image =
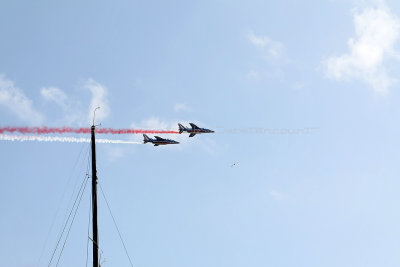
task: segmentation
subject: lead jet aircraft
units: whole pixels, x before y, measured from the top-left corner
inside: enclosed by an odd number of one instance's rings
[[[208,129],[202,128],[199,127],[192,123],[189,123],[191,127],[191,128],[184,127],[182,124],[178,123],[179,129],[179,133],[185,132],[190,133],[189,137],[193,137],[197,134],[210,133],[214,133],[214,131]]]
[[[143,134],[144,140],[144,144],[148,143],[149,142],[153,144],[154,144],[154,146],[164,145],[173,144],[179,144],[179,142],[170,139],[166,139],[156,136],[154,136],[155,139],[150,138],[145,134]]]

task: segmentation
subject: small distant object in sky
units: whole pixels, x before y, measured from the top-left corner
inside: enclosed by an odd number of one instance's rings
[[[144,144],[149,143],[155,144],[153,145],[155,146],[164,145],[175,144],[179,144],[179,142],[175,141],[176,140],[166,139],[156,136],[154,136],[154,139],[153,139],[149,137],[145,134],[143,134],[144,140]]]
[[[210,133],[214,133],[214,131],[196,126],[194,123],[189,123],[191,127],[192,128],[186,127],[185,128],[182,124],[178,123],[179,128],[179,132],[180,134],[184,132],[190,133],[189,137],[193,137],[197,134]]]
[[[231,166],[232,169],[233,167],[238,165],[238,162],[234,162]]]

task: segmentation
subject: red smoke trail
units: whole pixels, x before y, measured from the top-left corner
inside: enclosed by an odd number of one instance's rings
[[[90,128],[83,128],[61,127],[0,127],[0,135],[6,132],[10,133],[33,134],[60,134],[67,133],[86,134],[90,134],[91,130]],[[101,134],[179,134],[179,132],[170,130],[154,130],[132,129],[123,129],[101,128],[96,128],[96,133]]]

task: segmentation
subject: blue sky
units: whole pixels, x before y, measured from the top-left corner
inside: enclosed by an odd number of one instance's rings
[[[397,211],[399,180],[398,154],[400,127],[396,119],[400,113],[397,71],[399,65],[400,3],[396,1],[225,1],[52,1],[16,1],[0,2],[0,126],[90,126],[92,109],[100,104],[97,120],[103,127],[124,128],[177,129],[177,122],[194,122],[217,131],[214,135],[188,136],[167,136],[181,141],[180,146],[156,147],[148,145],[98,145],[98,174],[135,266],[225,266],[390,267],[400,265],[400,216]],[[22,143],[1,141],[0,225],[2,266],[47,266],[73,195],[87,172],[88,144],[26,142]],[[59,266],[81,266],[85,265],[89,203],[89,191],[87,187]],[[130,266],[101,195],[99,201],[100,244],[105,266]],[[98,136],[140,141],[142,136]]]

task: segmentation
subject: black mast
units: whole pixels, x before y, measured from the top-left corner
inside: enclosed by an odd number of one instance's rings
[[[99,262],[98,251],[98,236],[97,213],[97,181],[96,158],[95,135],[95,127],[94,122],[91,128],[91,134],[92,168],[92,203],[93,231],[92,229],[93,235],[93,267],[99,267],[98,262]]]

